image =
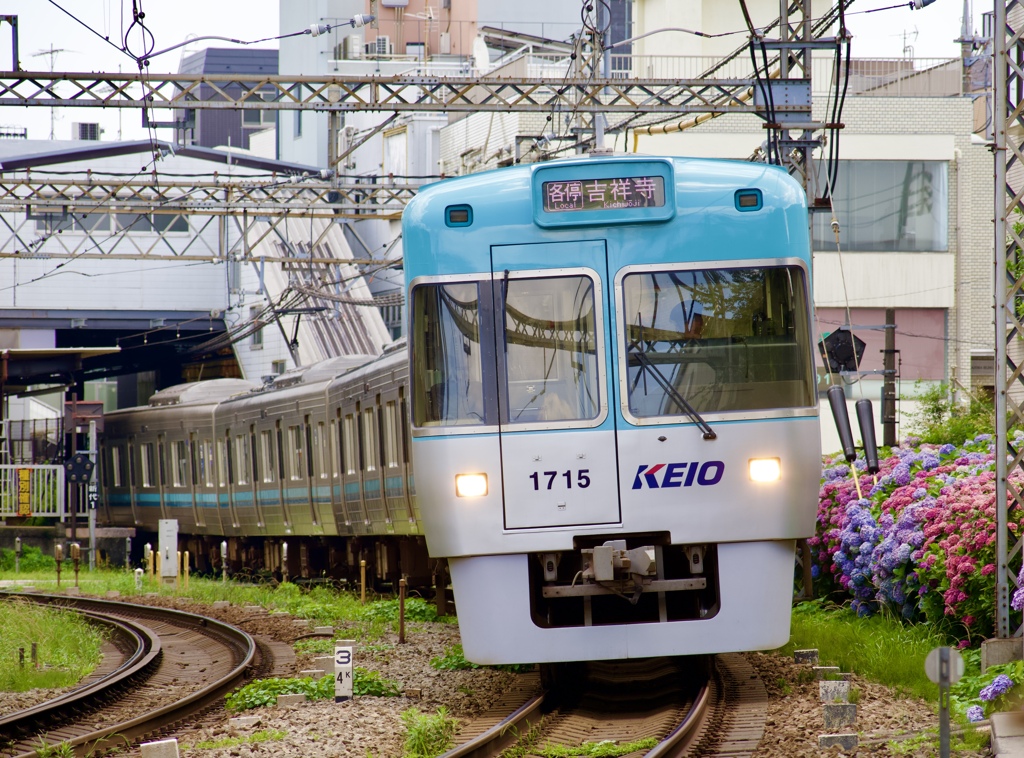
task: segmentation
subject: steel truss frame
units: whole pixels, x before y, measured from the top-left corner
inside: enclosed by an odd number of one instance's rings
[[[697,79],[624,79],[595,77],[596,58],[566,78],[482,78],[421,75],[344,77],[223,75],[0,72],[0,105],[51,107],[102,107],[185,110],[309,110],[329,113],[334,130],[344,112],[389,111],[397,115],[412,112],[572,112],[590,119],[598,114],[659,115],[765,113],[765,107],[751,101],[756,79],[713,78],[714,69]],[[396,219],[418,188],[414,185],[380,184],[342,184],[343,178],[262,183],[241,179],[188,183],[145,177],[117,182],[93,178],[50,180],[28,173],[7,177],[0,173],[0,213],[142,213],[239,218],[247,230],[254,214],[265,220],[291,218]],[[810,81],[809,48],[835,44],[834,40],[814,39],[826,30],[829,18],[812,27],[809,0],[780,0],[780,19],[758,34],[779,25],[779,39],[765,42],[780,53],[767,64],[786,79],[792,70],[802,80]],[[816,140],[811,138],[810,102],[776,103],[774,110],[784,147],[786,168],[801,178],[812,202],[814,193],[809,165]],[[237,244],[230,252],[221,241],[217,250],[175,251],[165,231],[153,245],[134,242],[138,257],[155,257],[167,248],[179,259],[224,259],[238,255]],[[86,245],[61,242],[59,251],[44,254],[49,257],[112,258],[122,254],[113,243],[86,232]],[[5,219],[2,223],[11,233],[7,241],[0,239],[0,258],[43,254],[22,223],[15,227]],[[334,139],[330,142],[328,159],[335,167],[358,143],[339,156]],[[243,237],[243,258],[251,245]],[[801,136],[790,137],[790,128]]]
[[[1024,471],[1024,447],[1015,445],[1008,437],[1008,416],[1018,423],[1024,423],[1024,403],[1013,398],[1024,386],[1024,365],[1017,365],[1008,354],[1008,348],[1015,340],[1024,338],[1024,264],[1024,240],[1020,220],[1024,207],[1024,41],[1024,7],[1020,0],[996,0],[994,12],[993,121],[994,128],[995,218],[994,248],[995,256],[995,308],[996,400],[995,404],[996,500],[996,638],[1020,637],[1024,631],[1020,615],[1011,608],[1011,589],[1018,587],[1016,571],[1010,569],[1021,565],[1022,540],[1009,528],[1020,523],[1024,500],[1020,480],[1013,481],[1008,477],[1011,471]]]
[[[300,110],[354,112],[374,111],[403,112],[547,112],[558,109],[591,113],[755,112],[753,106],[738,96],[752,85],[751,79],[603,79],[597,76],[557,78],[504,77],[497,79],[422,75],[321,77],[309,76],[252,76],[169,74],[120,74],[25,72],[0,73],[0,106],[155,108],[182,110]]]

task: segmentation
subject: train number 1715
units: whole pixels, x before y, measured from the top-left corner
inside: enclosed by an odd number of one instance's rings
[[[591,481],[588,468],[574,471],[568,470],[562,472],[554,471],[534,472],[528,475],[533,482],[534,491],[542,489],[550,490],[557,486],[562,486],[562,480],[567,489],[572,489],[575,473],[575,486],[581,489],[589,488]]]

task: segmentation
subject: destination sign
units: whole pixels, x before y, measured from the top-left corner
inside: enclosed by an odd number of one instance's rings
[[[665,203],[664,177],[659,176],[640,176],[636,177],[605,178],[581,180],[542,182],[544,212],[564,212],[663,207]]]

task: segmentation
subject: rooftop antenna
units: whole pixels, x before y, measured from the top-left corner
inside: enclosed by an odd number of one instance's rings
[[[74,52],[64,49],[55,49],[51,42],[49,50],[42,50],[35,53],[30,57],[38,57],[49,56],[50,62],[50,73],[54,73],[56,56],[60,53],[65,52]],[[55,107],[50,107],[50,117],[51,125],[49,139],[54,141],[55,137]]]

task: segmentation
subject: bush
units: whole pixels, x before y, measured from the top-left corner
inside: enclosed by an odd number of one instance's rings
[[[920,405],[916,413],[909,414],[911,431],[924,443],[941,444],[948,442],[958,443],[964,440],[972,439],[983,433],[995,433],[995,412],[993,399],[982,393],[964,392],[966,403],[954,403],[947,383],[936,384],[924,390],[920,381],[915,384],[919,393],[917,398]]]
[[[291,694],[305,694],[310,700],[334,698],[334,679],[329,675],[316,680],[309,677],[301,678],[274,678],[257,680],[234,691],[226,697],[226,707],[233,711],[241,711],[253,708],[270,706],[276,704],[278,695]]]
[[[52,556],[43,554],[39,548],[31,546],[23,546],[19,569],[23,572],[41,572],[46,571],[55,572],[56,562]],[[15,568],[15,552],[11,549],[0,549],[0,571],[13,572]]]
[[[359,617],[366,621],[397,621],[399,616],[399,599],[394,599],[373,602],[364,607]],[[430,622],[439,621],[435,606],[420,598],[413,598],[405,599],[405,621]]]
[[[826,461],[819,499],[817,534],[809,540],[814,561],[812,571],[819,594],[852,598],[851,608],[861,615],[869,615],[884,607],[910,621],[926,619],[942,631],[966,641],[990,634],[993,629],[995,565],[995,455],[991,435],[983,434],[958,446],[950,443],[916,449],[906,446],[893,450],[893,455],[880,461],[881,469],[877,484],[866,474],[862,458],[855,462],[863,496],[859,499],[848,466],[841,456]],[[1008,496],[1010,533],[1020,536],[1024,514]],[[1024,476],[1017,470],[1010,475],[1013,488],[1024,487]],[[1015,446],[1024,445],[1024,432],[1016,432]]]

